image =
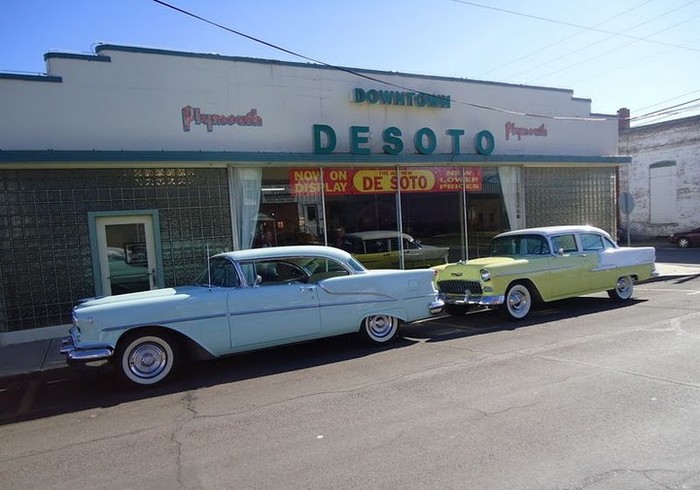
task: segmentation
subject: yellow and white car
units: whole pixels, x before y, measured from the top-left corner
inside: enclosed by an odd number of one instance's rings
[[[498,307],[507,319],[522,319],[528,315],[534,302],[545,302],[605,291],[614,301],[626,301],[632,297],[635,282],[647,280],[658,275],[655,266],[655,249],[651,247],[621,247],[603,230],[590,226],[555,226],[516,230],[500,234],[492,240],[490,257],[469,260],[436,267],[436,283],[440,297],[445,303],[445,312],[455,315],[463,315],[471,305]]]

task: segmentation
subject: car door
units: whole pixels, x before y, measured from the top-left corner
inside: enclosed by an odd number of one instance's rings
[[[404,238],[402,241],[403,243],[404,265],[406,269],[429,267],[430,265],[430,258],[426,257],[425,250],[416,242]]]
[[[300,267],[287,261],[279,259],[251,262],[242,264],[246,278],[245,269],[253,268],[258,279],[257,284],[231,291],[228,299],[229,319],[232,352],[297,341],[318,336],[321,330],[321,326],[317,285],[304,283],[305,273]]]
[[[557,255],[552,262],[556,266],[549,276],[549,287],[553,297],[573,296],[590,289],[590,282],[591,270],[597,265],[597,259],[594,253],[581,251],[575,234],[571,233],[552,236],[552,245]]]
[[[616,248],[614,244],[606,238],[596,233],[582,233],[580,236],[581,246],[583,251],[596,259],[590,273],[590,285],[591,289],[601,290],[614,287],[617,281],[617,272],[616,267],[609,265],[602,265],[601,257],[605,250]]]

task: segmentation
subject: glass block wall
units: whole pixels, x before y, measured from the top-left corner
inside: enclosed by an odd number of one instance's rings
[[[157,209],[159,213],[165,287],[186,284],[206,260],[207,245],[211,253],[230,250],[232,241],[226,169],[43,169],[39,170],[4,170],[0,172],[0,333],[70,323],[71,310],[78,300],[95,295],[87,212]]]
[[[615,168],[592,168],[588,167],[560,168],[524,168],[524,190],[527,227],[575,224],[589,224],[605,230],[615,238],[617,233],[615,189]]]

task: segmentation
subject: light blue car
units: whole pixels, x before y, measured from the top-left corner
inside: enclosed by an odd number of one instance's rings
[[[154,385],[172,377],[186,358],[216,357],[230,354],[356,332],[372,344],[385,344],[394,338],[400,323],[420,320],[441,312],[443,307],[433,283],[434,271],[429,269],[413,270],[368,270],[348,253],[337,248],[318,246],[291,246],[254,249],[219,254],[212,257],[193,285],[126,294],[89,300],[75,307],[73,313],[74,325],[61,350],[70,364],[110,360],[127,381],[139,385]]]

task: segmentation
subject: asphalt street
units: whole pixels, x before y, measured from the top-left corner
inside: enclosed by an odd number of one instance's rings
[[[471,312],[462,318],[444,317],[404,328],[398,343],[382,349],[362,347],[351,335],[196,364],[174,384],[152,390],[133,390],[118,384],[108,370],[75,371],[60,369],[0,380],[0,478],[2,489],[29,488],[316,488],[643,489],[700,488],[700,368],[700,279],[696,274],[638,285],[632,303],[616,305],[603,294],[557,302],[535,311],[525,322],[505,322],[494,312]]]

